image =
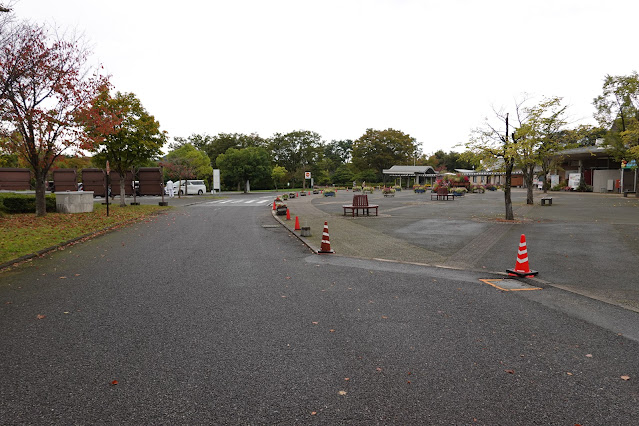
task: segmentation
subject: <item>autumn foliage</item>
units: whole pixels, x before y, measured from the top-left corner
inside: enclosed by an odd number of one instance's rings
[[[108,79],[96,71],[92,73],[86,64],[90,52],[81,44],[79,39],[64,39],[41,25],[23,24],[13,29],[7,41],[0,49],[0,85],[2,89],[0,101],[0,129],[5,151],[16,153],[27,163],[34,173],[36,184],[36,215],[41,216],[46,213],[44,200],[46,175],[57,157],[64,153],[89,149],[93,143],[79,124],[81,117],[97,117],[91,110],[91,102],[108,84]]]

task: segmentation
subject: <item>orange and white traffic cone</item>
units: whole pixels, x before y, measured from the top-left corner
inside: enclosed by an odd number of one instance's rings
[[[290,212],[290,211],[287,207],[286,214],[286,220],[290,220],[291,219]]]
[[[272,210],[276,210],[276,202],[274,201],[273,203]]]
[[[530,270],[529,265],[527,249],[526,241],[524,233],[522,234],[520,240],[518,253],[516,263],[515,269],[508,269],[507,271],[510,276],[528,277],[532,277],[538,274],[538,271]]]
[[[301,231],[301,229],[298,216],[296,216],[295,219],[295,226],[294,230],[297,231]]]
[[[330,246],[330,242],[328,228],[327,222],[325,222],[323,232],[320,250],[319,249],[318,253],[330,254],[334,253]]]

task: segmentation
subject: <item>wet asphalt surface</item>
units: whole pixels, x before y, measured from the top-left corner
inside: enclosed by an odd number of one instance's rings
[[[481,272],[429,267],[340,256],[317,256],[273,219],[266,205],[219,205],[213,200],[191,205],[187,202],[167,213],[23,265],[0,275],[0,424],[481,424],[528,425],[535,424],[632,425],[639,414],[639,323],[636,313],[550,286],[528,291],[501,291],[478,280],[504,277]],[[480,235],[487,231],[482,222],[465,230]],[[409,221],[383,231],[401,233]]]

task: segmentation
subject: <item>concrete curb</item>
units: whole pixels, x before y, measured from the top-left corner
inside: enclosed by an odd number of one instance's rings
[[[308,247],[312,251],[316,254],[319,254],[319,249],[313,246],[310,241],[296,232],[293,227],[289,226],[286,222],[279,218],[275,211],[271,210],[271,214],[276,221],[277,221],[292,234],[294,235]]]

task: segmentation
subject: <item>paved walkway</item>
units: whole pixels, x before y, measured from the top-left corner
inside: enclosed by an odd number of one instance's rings
[[[384,198],[379,191],[369,196],[369,202],[380,205],[378,217],[344,217],[341,205],[351,203],[353,192],[340,190],[335,198],[313,195],[287,201],[293,220],[282,222],[293,231],[295,215],[299,217],[301,226],[311,226],[312,236],[304,239],[316,251],[320,246],[324,221],[328,222],[331,247],[339,255],[426,264],[453,268],[501,272],[514,267],[520,235],[526,234],[531,269],[539,270],[539,279],[547,283],[639,312],[639,277],[637,273],[639,262],[639,199],[612,194],[552,192],[553,206],[541,206],[539,200],[543,193],[535,191],[535,205],[525,205],[526,190],[514,189],[513,194],[514,222],[504,222],[504,200],[502,191],[466,195],[453,201],[430,201],[430,194],[415,194],[411,191],[399,191],[395,197]]]

